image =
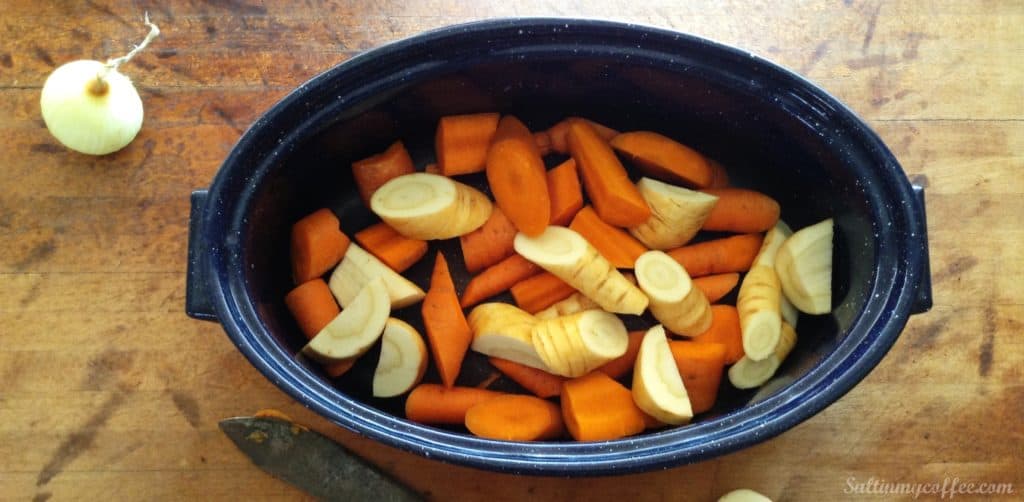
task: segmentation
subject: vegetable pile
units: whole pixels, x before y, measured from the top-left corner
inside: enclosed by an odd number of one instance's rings
[[[714,407],[723,378],[739,390],[757,387],[769,380],[795,346],[798,313],[823,314],[831,311],[832,219],[793,232],[780,218],[780,204],[761,192],[731,186],[726,169],[692,149],[653,131],[619,132],[585,119],[569,117],[547,130],[532,132],[514,116],[485,113],[441,117],[435,139],[437,162],[418,172],[401,141],[351,167],[361,198],[381,221],[347,237],[333,212],[323,208],[294,223],[291,238],[292,275],[297,285],[284,299],[308,341],[301,353],[323,364],[326,374],[338,378],[379,341],[381,349],[372,385],[376,398],[406,395],[405,418],[425,424],[457,425],[480,437],[519,441],[550,440],[569,436],[579,441],[609,440],[642,433],[645,429],[685,424]],[[458,238],[465,267],[474,276],[459,294],[447,263],[456,257],[437,252],[427,291],[401,274],[428,254],[428,241]],[[468,350],[485,354],[495,369],[533,395],[455,385]],[[392,316],[392,311],[419,304],[427,342],[413,326]],[[484,172],[494,200],[457,177]],[[430,358],[441,383],[421,383]],[[623,317],[645,321],[648,330],[627,331]],[[692,244],[702,231],[736,234]],[[569,159],[547,171],[545,155],[567,155]],[[619,156],[645,175],[634,184]],[[718,303],[738,287],[736,306]],[[487,300],[509,291],[515,304]]]

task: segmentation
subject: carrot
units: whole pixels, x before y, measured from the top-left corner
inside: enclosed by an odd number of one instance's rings
[[[428,163],[424,168],[425,173],[441,175],[440,169],[436,163]]]
[[[739,281],[739,274],[735,272],[731,273],[715,274],[693,279],[693,285],[700,289],[708,299],[709,303],[713,303],[725,296],[735,288]]]
[[[497,371],[492,371],[491,373],[475,386],[476,388],[485,389],[489,387],[496,381],[501,377],[501,373]]]
[[[655,429],[665,427],[669,425],[646,413],[643,413],[644,417],[645,429]]]
[[[545,398],[561,395],[562,384],[566,379],[562,377],[506,359],[491,357],[488,361],[509,378],[538,397]]]
[[[552,152],[551,135],[546,131],[533,132],[533,138],[539,152],[542,156],[550,154]]]
[[[469,281],[462,295],[461,304],[462,308],[468,308],[484,300],[507,290],[513,286],[541,272],[541,268],[516,253],[502,261],[488,268]]]
[[[467,270],[471,273],[475,273],[500,261],[513,254],[513,242],[517,229],[500,208],[495,207],[486,221],[481,227],[469,233],[460,236],[460,245]]]
[[[743,234],[684,246],[667,252],[673,258],[681,264],[691,277],[700,277],[715,274],[745,271],[749,269],[761,246],[763,238],[762,234]]]
[[[604,140],[608,141],[619,134],[619,131],[610,128],[590,120],[577,117],[567,117],[544,132],[547,137],[541,137],[537,142],[539,148],[543,151],[546,143],[548,149],[544,154],[551,152],[566,154],[570,152],[568,137],[569,124],[573,121],[583,121],[590,125],[593,130]]]
[[[365,205],[369,207],[370,198],[377,189],[388,181],[398,176],[411,173],[415,171],[411,158],[401,141],[397,141],[382,153],[352,163],[352,172],[360,195]]]
[[[687,392],[692,408],[693,413],[700,413],[710,410],[715,404],[724,368],[727,349],[724,345],[716,343],[699,343],[691,341],[671,341],[669,346]]]
[[[640,347],[642,341],[646,331],[633,331],[628,333],[629,339],[626,352],[621,356],[601,366],[596,370],[604,373],[613,379],[617,379],[629,373],[633,369]]]
[[[595,209],[602,219],[612,225],[623,227],[631,227],[643,223],[650,217],[651,211],[638,190],[629,178],[623,166],[606,141],[586,122],[579,120],[570,121],[567,134],[570,151],[580,170],[584,187]]]
[[[293,279],[297,285],[321,276],[341,261],[350,243],[349,239],[340,229],[340,221],[328,208],[323,208],[304,217],[294,224],[291,231],[291,254]]]
[[[478,404],[467,410],[465,418],[465,427],[476,436],[492,439],[514,441],[532,441],[559,438],[564,432],[564,426],[559,407],[553,403],[533,396],[509,394],[497,397]]]
[[[500,120],[487,154],[486,166],[486,176],[497,205],[521,232],[530,235],[537,235],[547,227],[550,221],[550,203],[545,166],[531,133],[521,121],[513,116],[507,115]]]
[[[435,147],[438,166],[442,175],[451,176],[484,171],[488,148],[498,125],[499,113],[480,113],[478,114],[456,115],[442,117],[439,121],[435,137]]]
[[[705,193],[717,196],[718,200],[702,226],[705,230],[747,233],[766,231],[774,226],[780,217],[780,206],[774,199],[762,193],[751,190],[738,188],[703,189]]]
[[[407,397],[405,408],[406,419],[425,424],[442,424],[461,425],[465,423],[466,412],[475,405],[503,395],[499,392],[471,387],[447,387],[437,384],[423,383],[414,388]]]
[[[713,171],[703,156],[698,152],[663,135],[648,131],[636,131],[621,134],[611,139],[610,144],[614,149],[630,158],[642,172],[648,175],[664,180],[683,184],[692,187],[703,188],[709,186],[713,177]]]
[[[548,189],[551,203],[550,217],[552,225],[567,225],[583,205],[582,191],[577,173],[576,162],[571,158],[547,172]]]
[[[712,159],[706,158],[707,162],[713,173],[711,182],[707,188],[715,189],[718,188],[728,188],[731,184],[730,179],[727,171],[722,164]]]
[[[421,259],[426,254],[428,247],[426,241],[407,238],[398,233],[395,229],[384,222],[380,222],[356,233],[354,237],[360,245],[395,271],[400,273],[406,270]]]
[[[532,314],[536,313],[567,297],[577,290],[552,274],[545,272],[521,281],[510,288],[511,293],[517,305],[522,309]]]
[[[717,343],[726,347],[725,364],[733,364],[740,360],[745,354],[743,347],[742,337],[738,311],[736,307],[729,305],[715,305],[711,306],[712,314],[712,323],[710,328],[692,340],[699,343]]]
[[[592,441],[616,439],[640,433],[646,428],[644,414],[634,403],[631,391],[600,371],[594,371],[584,376],[567,381],[563,385],[561,400],[562,412],[566,427],[573,438],[579,441]]]
[[[643,244],[630,234],[620,229],[610,225],[600,218],[591,206],[584,206],[574,217],[569,227],[581,235],[617,268],[633,268],[637,258],[648,250]]]
[[[466,352],[472,340],[472,334],[459,303],[446,260],[443,254],[438,252],[429,289],[423,301],[422,315],[433,356],[442,380],[445,386],[452,387],[460,370]]]
[[[331,321],[340,313],[340,309],[335,300],[326,282],[321,277],[306,282],[290,291],[285,297],[286,305],[296,320],[302,332],[308,339],[312,339]],[[356,358],[344,360],[324,365],[325,372],[330,376],[335,378],[345,373],[354,365]]]

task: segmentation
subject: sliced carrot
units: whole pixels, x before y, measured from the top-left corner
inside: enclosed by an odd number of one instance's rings
[[[426,424],[439,424],[464,425],[466,412],[475,405],[503,395],[499,392],[471,387],[447,387],[436,384],[423,383],[414,388],[407,397],[405,405],[406,418],[413,421]]]
[[[561,398],[562,412],[565,424],[572,437],[578,441],[589,441],[610,440],[638,434],[646,428],[644,414],[634,403],[631,391],[600,371],[594,371],[584,376],[566,381],[563,385]]]
[[[522,309],[530,313],[534,314],[567,297],[576,291],[574,288],[547,271],[533,276],[514,285],[509,289],[517,305]]]
[[[380,222],[356,233],[354,237],[360,245],[395,271],[400,273],[406,270],[417,262],[426,254],[428,246],[426,241],[408,238],[401,235],[392,227],[383,222]]]
[[[501,377],[501,373],[497,371],[493,371],[474,387],[478,388],[485,389],[489,387]]]
[[[733,290],[739,282],[739,274],[734,272],[728,273],[709,275],[693,279],[693,285],[702,291],[710,303],[716,302]]]
[[[340,309],[326,282],[321,278],[315,278],[295,288],[286,295],[285,300],[286,305],[296,320],[302,332],[308,339],[312,339],[331,321],[340,313]],[[356,358],[352,358],[323,365],[325,372],[330,376],[335,378],[345,373],[354,365]]]
[[[715,404],[721,380],[725,365],[726,349],[724,345],[716,343],[699,343],[691,341],[671,341],[669,345],[677,367],[682,378],[694,413],[702,413],[711,409]]]
[[[460,237],[460,245],[467,270],[471,273],[475,273],[508,257],[513,254],[513,242],[517,229],[499,207],[494,207],[488,219],[481,227]]]
[[[435,147],[438,166],[442,175],[451,176],[484,171],[488,147],[499,123],[499,113],[481,113],[474,114],[447,116],[440,118],[435,137]]]
[[[543,269],[517,254],[515,254],[490,267],[471,279],[464,290],[460,304],[464,308],[470,307],[484,300],[507,290],[514,285],[540,273]]]
[[[713,173],[712,180],[707,188],[725,188],[731,185],[730,179],[727,171],[722,164],[712,159],[706,158],[707,162]]]
[[[512,361],[491,356],[488,361],[503,374],[540,398],[547,398],[560,395],[565,378],[560,376],[556,375]]]
[[[598,136],[607,141],[618,135],[619,131],[615,130],[593,121],[578,117],[567,117],[544,132],[547,136],[537,141],[538,145],[542,150],[546,139],[548,151],[557,153],[566,154],[570,153],[568,137],[569,124],[573,121],[582,121],[588,123]]]
[[[447,263],[442,253],[438,252],[429,289],[423,301],[422,316],[435,363],[445,386],[452,387],[458,375],[466,352],[472,340],[472,334],[459,303]]]
[[[550,203],[545,166],[532,135],[525,125],[514,116],[507,115],[501,118],[487,154],[486,167],[486,176],[497,205],[513,223],[518,230],[528,235],[538,235],[550,224]]]
[[[644,419],[645,429],[654,429],[663,428],[669,425],[652,416],[644,412]]]
[[[382,153],[352,163],[352,172],[360,195],[367,207],[369,207],[370,198],[377,189],[388,181],[396,177],[414,172],[414,166],[410,156],[401,141],[397,141]]]
[[[632,331],[628,333],[629,338],[626,352],[621,356],[603,365],[596,370],[604,373],[613,379],[617,379],[625,375],[630,373],[634,366],[640,346],[646,331]]]
[[[551,224],[564,226],[570,222],[575,215],[583,206],[582,190],[577,172],[575,160],[571,158],[547,172],[547,181],[551,204]]]
[[[637,258],[648,250],[643,244],[631,235],[619,228],[610,225],[600,218],[591,206],[586,206],[577,212],[569,227],[581,235],[592,245],[616,268],[633,268]]]
[[[341,261],[351,241],[340,229],[340,221],[327,207],[312,213],[299,220],[292,226],[290,243],[293,279],[297,285],[321,276]]]
[[[735,272],[741,272],[749,270],[753,261],[760,249],[763,238],[763,234],[743,234],[684,246],[666,252],[674,259],[681,264],[691,277],[700,277],[708,275]]]
[[[653,177],[698,188],[708,187],[712,181],[714,172],[703,156],[698,152],[661,134],[648,131],[634,131],[620,134],[610,140],[611,146],[631,159],[641,171]]]
[[[745,356],[743,347],[741,327],[737,308],[730,305],[711,305],[712,315],[712,324],[708,330],[694,338],[693,341],[700,343],[717,343],[726,347],[725,364],[734,364]]]
[[[532,134],[539,153],[543,156],[552,153],[551,136],[547,131],[539,131]]]
[[[440,169],[436,163],[428,163],[424,168],[424,172],[432,174],[442,175]]]
[[[337,378],[348,372],[354,365],[358,358],[350,358],[323,365],[323,368],[326,374],[333,378]]]
[[[762,193],[753,190],[737,188],[704,189],[703,191],[719,198],[704,223],[701,229],[716,231],[724,231],[744,233],[762,232],[772,228],[778,220],[780,215],[780,206],[774,199]]]
[[[624,168],[609,145],[587,122],[577,120],[569,122],[568,135],[569,149],[579,168],[586,191],[595,209],[602,219],[612,225],[623,227],[636,226],[646,221],[651,216],[651,211],[636,187],[629,178]]]
[[[564,425],[559,407],[553,403],[533,396],[508,394],[487,400],[472,407],[466,412],[465,427],[476,436],[492,439],[514,441],[533,441],[558,438],[564,434]]]

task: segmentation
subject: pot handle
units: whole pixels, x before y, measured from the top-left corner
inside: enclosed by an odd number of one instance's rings
[[[933,306],[929,250],[925,201],[924,188],[916,185],[912,185],[912,189],[922,217],[922,225],[916,234],[920,236],[920,243],[922,255],[922,269],[916,295],[911,308],[911,314],[917,314],[927,312]]]
[[[210,279],[205,275],[205,255],[202,251],[208,247],[200,234],[201,217],[208,195],[208,190],[196,190],[191,193],[191,203],[188,240],[188,255],[185,308],[186,314],[195,319],[211,321],[217,321],[217,318],[210,293],[211,289]]]

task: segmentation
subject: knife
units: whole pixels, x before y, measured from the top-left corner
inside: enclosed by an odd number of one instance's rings
[[[363,500],[404,502],[425,500],[422,496],[382,472],[338,443],[323,435],[290,421],[267,417],[236,417],[219,421],[219,427],[256,465],[268,473],[293,485],[320,499],[331,500],[359,501]]]

